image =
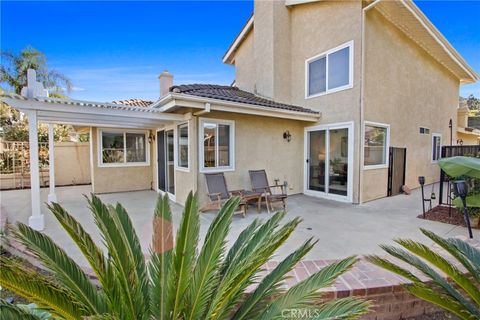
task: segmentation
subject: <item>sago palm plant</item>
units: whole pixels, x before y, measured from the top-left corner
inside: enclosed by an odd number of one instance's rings
[[[301,220],[296,218],[282,225],[278,224],[286,213],[280,211],[263,223],[255,220],[242,232],[227,252],[226,247],[226,238],[230,228],[234,211],[240,199],[230,199],[223,207],[210,225],[202,247],[198,249],[199,237],[199,213],[196,196],[190,193],[185,204],[183,215],[174,242],[172,222],[172,215],[167,197],[159,197],[155,210],[153,224],[154,233],[150,259],[146,261],[142,252],[138,236],[125,209],[119,203],[115,206],[105,204],[93,194],[88,202],[108,253],[104,252],[76,220],[58,204],[51,204],[50,210],[80,249],[98,279],[99,287],[93,283],[76,262],[47,236],[21,223],[14,229],[14,236],[29,249],[51,273],[53,277],[43,275],[22,265],[14,259],[2,257],[1,285],[33,302],[57,319],[203,319],[275,319],[282,317],[282,310],[296,308],[312,308],[320,288],[330,285],[340,275],[349,269],[356,261],[356,257],[350,257],[332,264],[286,290],[282,286],[287,274],[316,244],[311,238],[287,257],[265,277],[261,278],[262,267],[291,234]],[[368,304],[361,300],[350,298],[334,301],[315,307],[315,319],[340,318],[353,319],[368,311]],[[26,312],[16,310],[3,302],[0,307],[11,312]],[[253,286],[254,290],[247,295],[247,288]]]
[[[434,304],[462,319],[480,319],[480,251],[465,241],[454,238],[445,239],[425,229],[420,229],[424,234],[447,252],[458,262],[458,266],[463,266],[463,270],[453,264],[441,255],[424,244],[410,240],[399,239],[395,240],[403,249],[395,246],[385,245],[381,246],[387,253],[409,265],[428,277],[428,282],[423,281],[407,269],[391,261],[379,256],[370,256],[366,259],[381,267],[391,271],[411,281],[411,284],[404,285],[406,290],[419,298]]]

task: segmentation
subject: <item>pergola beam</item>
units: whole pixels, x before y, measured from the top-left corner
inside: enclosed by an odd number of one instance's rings
[[[107,107],[100,107],[93,105],[83,105],[64,103],[59,102],[55,103],[46,102],[29,99],[25,100],[16,99],[7,97],[3,97],[2,100],[13,107],[22,110],[36,110],[39,112],[59,112],[68,114],[73,120],[76,116],[83,115],[87,115],[97,119],[105,117],[112,117],[128,119],[145,119],[161,121],[182,121],[184,116],[180,114],[164,113],[153,110],[150,111],[138,109],[134,109]]]

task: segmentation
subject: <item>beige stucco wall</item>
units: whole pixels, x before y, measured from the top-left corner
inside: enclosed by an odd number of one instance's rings
[[[92,185],[93,192],[98,193],[120,192],[151,189],[153,185],[153,173],[152,166],[153,161],[152,147],[150,143],[150,164],[143,166],[102,167],[99,167],[98,154],[98,128],[92,128],[92,134],[91,138],[92,144],[93,157],[92,176],[93,176]]]
[[[54,146],[55,150],[55,182],[56,186],[87,184],[91,183],[89,153],[89,143],[63,142],[56,142]],[[19,173],[13,174],[4,174],[0,175],[0,189],[5,189],[24,188],[30,186],[30,176],[28,171],[23,174]],[[49,168],[45,167],[40,170],[40,182],[41,186],[45,186],[49,185]]]
[[[235,68],[235,83],[237,87],[243,90],[250,92],[255,92],[256,88],[255,84],[256,82],[255,60],[254,53],[254,41],[253,30],[248,35],[243,41],[241,46],[238,49],[235,55],[235,66],[242,66]]]
[[[480,144],[480,136],[472,134],[466,134],[461,132],[457,132],[457,139],[460,140],[460,139],[463,141],[463,145],[476,145]]]
[[[325,1],[295,6],[287,8],[282,1],[255,1],[255,23],[253,31],[241,44],[235,56],[236,82],[240,88],[251,91],[255,89],[257,94],[287,103],[298,105],[313,109],[323,113],[319,124],[328,124],[354,121],[353,198],[354,202],[358,202],[359,170],[359,145],[360,91],[361,35],[361,1]],[[354,46],[353,88],[305,100],[305,60],[343,44],[353,40]],[[299,142],[303,149],[303,133]],[[303,161],[299,165],[303,171]]]
[[[60,186],[64,185],[87,184],[91,182],[90,171],[89,148],[89,143],[87,142],[82,143],[68,142],[59,142],[54,144],[55,164],[55,183]]]
[[[353,175],[352,179],[353,189],[353,202],[358,202],[359,187],[359,141],[360,95],[361,35],[361,3],[357,1],[326,1],[309,4],[294,6],[291,12],[291,37],[292,41],[291,58],[291,83],[289,88],[285,86],[284,90],[291,90],[291,103],[313,109],[323,113],[319,124],[326,124],[354,121],[354,136]],[[305,99],[305,61],[308,59],[352,40],[353,40],[353,88],[324,95],[319,97]]]
[[[189,171],[184,171],[177,169],[175,171],[175,196],[176,202],[183,205],[190,191],[196,192],[197,190],[198,155],[197,148],[197,142],[198,138],[197,131],[197,123],[196,118],[192,117],[188,122],[189,128]]]
[[[229,189],[251,189],[248,170],[261,169],[266,169],[270,184],[274,184],[274,179],[279,179],[281,183],[288,181],[288,194],[302,193],[303,189],[303,132],[305,123],[297,121],[230,113],[222,113],[212,112],[202,117],[230,120],[235,120],[235,171],[224,172]],[[203,205],[207,200],[206,184],[204,174],[199,173],[197,182],[199,197]],[[292,138],[290,143],[283,139],[283,134],[286,130],[290,131]],[[198,132],[195,139],[198,142]]]
[[[442,144],[450,144],[449,118],[457,124],[457,113],[459,82],[443,67],[373,9],[367,14],[365,47],[366,51],[365,72],[365,120],[370,121],[390,124],[390,146],[407,148],[406,184],[412,188],[418,187],[417,177],[422,175],[426,177],[427,184],[439,180],[439,169],[437,164],[431,162],[432,150],[432,133],[438,133],[442,135]],[[366,201],[385,196],[387,192],[387,168],[374,170],[363,170],[363,191],[362,200]],[[426,127],[430,129],[430,134],[419,134],[419,127]],[[454,129],[454,143],[456,138]]]

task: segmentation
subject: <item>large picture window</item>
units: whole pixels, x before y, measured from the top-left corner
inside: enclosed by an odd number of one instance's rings
[[[142,165],[148,165],[148,143],[147,132],[136,132],[111,130],[105,129],[107,130],[99,130],[99,165],[103,166]]]
[[[178,125],[177,130],[177,168],[189,169],[189,130],[188,123]]]
[[[432,133],[432,162],[436,162],[440,159],[441,155],[441,135],[439,134],[434,133],[433,135]]]
[[[365,123],[364,150],[364,165],[366,168],[385,167],[388,165],[389,132],[389,126],[384,124],[369,123]]]
[[[234,121],[202,119],[200,122],[200,130],[199,134],[200,140],[200,170],[203,172],[233,170],[234,168]]]
[[[306,97],[313,97],[328,93],[350,88],[352,87],[353,49],[353,41],[348,43],[347,43],[309,59],[306,62]]]

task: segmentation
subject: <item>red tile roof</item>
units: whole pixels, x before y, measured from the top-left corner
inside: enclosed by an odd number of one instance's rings
[[[312,114],[319,114],[319,112],[299,106],[281,103],[266,99],[249,92],[241,90],[236,87],[218,85],[204,84],[192,84],[188,85],[179,85],[170,87],[170,92],[197,96],[222,100],[249,104],[272,108],[275,109],[281,109]]]
[[[153,102],[154,101],[150,101],[141,99],[130,99],[126,100],[122,100],[112,101],[112,103],[116,104],[120,104],[124,105],[133,106],[146,107],[150,106]]]

